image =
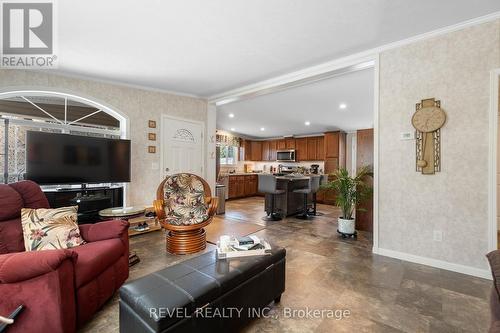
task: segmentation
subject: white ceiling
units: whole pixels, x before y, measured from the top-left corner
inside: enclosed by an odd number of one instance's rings
[[[234,127],[234,132],[245,136],[262,138],[289,135],[303,135],[340,129],[346,131],[373,127],[374,77],[373,68],[359,71],[278,92],[224,105],[217,107],[217,128],[229,131]],[[341,110],[339,104],[346,104],[346,108]],[[309,126],[304,125],[306,121],[310,122]],[[228,117],[232,113],[234,118]],[[265,130],[261,131],[262,126]]]
[[[168,1],[152,0],[86,0],[82,1],[58,1],[59,71],[64,73],[204,96],[209,96],[309,66],[433,30],[500,10],[500,1],[496,0],[303,0],[172,0]]]

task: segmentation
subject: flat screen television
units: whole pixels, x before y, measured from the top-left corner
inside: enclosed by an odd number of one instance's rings
[[[40,184],[77,184],[130,182],[130,140],[101,138],[32,131],[28,131],[26,143],[26,168],[27,178]]]

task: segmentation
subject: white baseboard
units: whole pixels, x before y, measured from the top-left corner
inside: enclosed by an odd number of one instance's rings
[[[372,252],[376,254],[415,263],[451,271],[469,275],[486,279],[492,280],[492,275],[489,270],[481,269],[473,267],[452,263],[444,261],[410,254],[387,249],[379,248],[374,247]]]

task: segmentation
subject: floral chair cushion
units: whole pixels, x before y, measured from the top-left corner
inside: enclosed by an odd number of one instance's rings
[[[85,243],[81,236],[77,222],[77,212],[78,206],[73,206],[69,207],[63,207],[55,209],[34,209],[22,208],[21,213],[21,218],[25,248],[26,251],[34,251],[52,249],[65,249],[81,245]]]
[[[164,194],[164,206],[167,222],[173,225],[190,225],[202,223],[208,219],[208,207],[205,201],[205,192],[204,185],[199,177],[191,174],[177,174],[170,177],[165,181],[163,190]]]

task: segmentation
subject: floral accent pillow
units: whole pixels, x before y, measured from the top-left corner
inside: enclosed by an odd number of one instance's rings
[[[164,185],[164,196],[166,219],[170,224],[177,225],[190,225],[202,223],[208,218],[207,212],[208,208],[205,202],[204,184],[196,175],[188,174],[176,174],[167,179]]]
[[[77,222],[77,212],[78,206],[71,206],[69,207],[63,207],[55,209],[33,209],[23,208],[21,211],[21,220],[26,251],[35,251],[53,249],[65,249],[81,245],[85,243],[80,234]]]

